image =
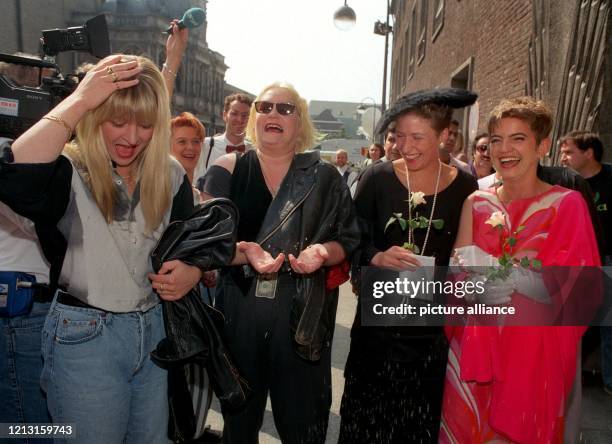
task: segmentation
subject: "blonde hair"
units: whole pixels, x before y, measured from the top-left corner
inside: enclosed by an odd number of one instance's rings
[[[308,148],[312,148],[315,144],[318,136],[309,114],[307,101],[301,97],[294,87],[291,84],[283,82],[274,82],[263,89],[254,101],[259,101],[264,94],[272,89],[282,89],[288,92],[291,96],[291,102],[296,105],[298,123],[298,127],[295,150],[297,152],[302,152]],[[255,124],[255,120],[256,112],[254,102],[250,109],[249,119],[246,130],[246,137],[253,142],[254,146],[258,146]]]
[[[143,69],[138,75],[139,83],[135,86],[118,90],[112,93],[108,99],[95,109],[87,112],[77,125],[75,142],[67,146],[64,151],[73,161],[78,169],[82,171],[97,204],[108,223],[113,220],[115,200],[118,198],[112,175],[112,162],[102,136],[102,124],[118,118],[153,126],[153,134],[149,142],[136,159],[137,176],[140,180],[140,201],[145,222],[145,229],[148,234],[160,225],[171,204],[171,188],[169,155],[170,137],[170,108],[168,94],[163,77],[152,61],[144,57],[127,56],[125,61],[137,59]]]

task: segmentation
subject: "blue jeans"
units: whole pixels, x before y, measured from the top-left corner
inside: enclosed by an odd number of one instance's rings
[[[50,303],[34,303],[30,314],[11,318],[0,318],[0,422],[23,423],[51,423],[50,417],[46,407],[46,400],[40,386],[40,376],[43,364],[41,350],[41,334],[45,319],[50,307]],[[16,443],[35,442],[41,444],[50,440],[10,440]]]
[[[145,312],[111,313],[95,309],[67,306],[54,301],[46,321],[43,332],[43,350],[44,364],[41,380],[42,387],[47,393],[49,410],[55,423],[74,423],[76,427],[76,440],[66,440],[66,443],[110,444],[117,443],[167,443],[168,408],[167,391],[167,372],[156,366],[150,359],[150,353],[165,336],[161,304]]]

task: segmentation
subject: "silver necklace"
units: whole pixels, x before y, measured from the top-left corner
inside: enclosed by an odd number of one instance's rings
[[[425,255],[425,251],[427,244],[434,214],[436,205],[438,192],[442,166],[440,160],[438,163],[438,171],[430,216],[428,222],[427,229],[424,241],[420,250],[420,255]],[[405,165],[406,169],[406,177],[408,192],[408,214],[409,220],[412,220],[411,195],[410,185],[409,172],[407,165]],[[409,226],[408,229],[408,243],[413,244],[414,235],[413,232],[413,228]]]

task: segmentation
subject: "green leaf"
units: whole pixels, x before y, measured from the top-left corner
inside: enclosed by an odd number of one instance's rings
[[[597,204],[600,198],[600,193],[598,192],[596,192],[593,198],[594,203]]]
[[[508,266],[506,265],[511,265],[511,261],[507,254],[503,254],[499,259],[499,264],[503,267]]]
[[[414,229],[419,228],[419,224],[417,220],[413,219],[411,219],[407,221],[409,226]]]
[[[510,247],[514,247],[516,245],[517,241],[517,239],[513,237],[509,237],[508,239],[508,243]]]
[[[541,261],[537,259],[533,259],[531,262],[531,264],[532,268],[536,270],[540,270],[542,267],[542,263]]]
[[[419,254],[419,249],[416,245],[411,243],[405,242],[402,247],[407,250],[409,250],[416,254]]]
[[[389,226],[391,225],[397,220],[396,217],[392,217],[394,216],[390,217],[385,226],[384,231],[386,232]]]
[[[406,231],[407,227],[407,221],[403,218],[399,218],[398,221],[402,230],[402,231]]]
[[[393,213],[393,216],[398,219],[401,218],[402,218],[403,214],[402,216],[402,213]]]
[[[529,268],[531,262],[527,257],[523,257],[520,261],[520,265],[524,268]]]
[[[442,229],[444,225],[444,220],[442,219],[436,219],[432,221],[432,223],[433,227],[438,230]]]

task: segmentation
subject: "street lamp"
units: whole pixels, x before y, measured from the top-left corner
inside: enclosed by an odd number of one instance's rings
[[[356,21],[356,15],[353,9],[347,5],[347,0],[345,0],[344,5],[335,11],[334,16],[334,24],[336,28],[342,31],[347,31],[351,29],[355,25]]]
[[[389,0],[387,0],[387,7],[386,22],[377,21],[374,26],[374,34],[381,35],[385,36],[385,42],[383,70],[383,85],[381,107],[381,112],[384,112],[386,109],[386,98],[387,76],[388,54],[389,35],[393,30],[392,26],[389,25],[390,9],[390,4]]]
[[[368,121],[371,117],[372,123],[372,130],[370,134],[369,132],[371,142],[375,142],[375,128],[377,120],[377,112],[378,110],[376,102],[372,97],[366,97],[361,100],[360,104],[357,108],[357,112],[361,117],[361,123],[364,124],[364,116],[366,121],[369,127]],[[366,106],[365,102],[369,100],[373,101],[371,106]],[[362,132],[369,133],[363,128],[363,124],[361,127]],[[372,110],[372,115],[368,112],[368,110]]]

